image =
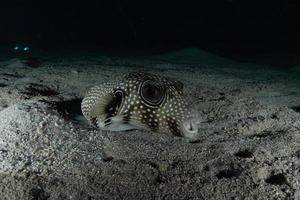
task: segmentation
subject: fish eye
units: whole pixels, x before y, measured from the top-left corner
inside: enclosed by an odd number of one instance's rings
[[[162,87],[162,86],[155,82],[150,80],[148,80],[143,83],[140,90],[140,94],[143,100],[147,103],[151,105],[157,106],[157,105],[161,104],[164,96],[164,91]]]

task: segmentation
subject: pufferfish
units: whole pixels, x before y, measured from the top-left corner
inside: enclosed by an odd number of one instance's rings
[[[191,114],[188,108],[187,102],[183,93],[183,83],[172,78],[162,76],[143,72],[134,72],[122,76],[114,81],[108,82],[90,89],[82,101],[81,107],[84,117],[88,120],[90,124],[97,128],[104,130],[117,131],[122,131],[134,129],[141,129],[178,136],[194,137],[198,130],[196,125],[191,119]]]

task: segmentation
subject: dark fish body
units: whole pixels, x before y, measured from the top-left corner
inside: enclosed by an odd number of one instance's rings
[[[179,81],[170,78],[148,73],[137,72],[128,74],[114,81],[91,88],[86,95],[82,102],[82,111],[87,120],[96,127],[104,130],[119,131],[133,129],[144,129],[156,132],[171,134],[178,136],[186,136],[186,134],[198,132],[194,125],[189,122],[191,116],[189,111],[188,106],[183,94],[183,84]]]

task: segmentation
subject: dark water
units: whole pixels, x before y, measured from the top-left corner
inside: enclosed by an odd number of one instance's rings
[[[295,65],[299,65],[300,26],[299,21],[300,5],[299,1],[277,1],[272,3],[259,1],[243,2],[234,0],[214,1],[208,1],[189,3],[169,1],[140,1],[104,0],[98,1],[94,0],[86,2],[66,0],[62,1],[13,0],[1,2],[0,11],[0,42],[1,54],[7,54],[11,56],[38,56],[38,53],[45,53],[62,50],[75,51],[99,51],[124,55],[150,55],[178,49],[193,47],[199,48],[215,54],[241,61],[269,64],[274,66],[288,68]],[[23,48],[28,48],[26,52],[22,52]],[[14,51],[16,47],[20,49]]]

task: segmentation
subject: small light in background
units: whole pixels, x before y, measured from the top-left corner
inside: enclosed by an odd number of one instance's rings
[[[19,46],[15,46],[14,49],[15,51],[16,49],[16,51],[20,49],[20,47]]]
[[[28,48],[27,46],[22,49],[25,51],[29,51],[29,46]]]

